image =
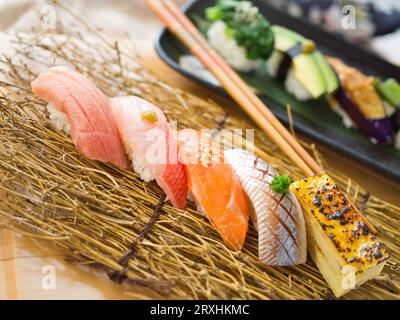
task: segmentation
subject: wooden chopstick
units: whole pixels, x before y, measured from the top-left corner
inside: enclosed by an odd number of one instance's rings
[[[215,50],[208,42],[202,34],[192,22],[180,9],[172,0],[162,0],[165,6],[191,35],[210,55],[223,70],[235,83],[244,93],[269,122],[304,160],[310,168],[315,174],[323,171],[317,163],[292,135],[273,114],[267,107],[249,87]]]
[[[176,35],[191,51],[214,75],[221,83],[224,88],[231,96],[246,112],[268,135],[286,154],[301,170],[305,175],[309,176],[323,171],[318,165],[304,149],[290,134],[286,129],[257,97],[231,68],[224,61],[213,49],[213,56],[210,55],[209,46],[204,38],[192,23],[188,24],[189,19],[185,17],[178,7],[173,4],[165,5],[167,2],[163,2],[159,0],[145,0],[151,9],[161,18],[170,31]],[[290,137],[289,142],[284,136]],[[177,15],[181,16],[178,21]],[[253,102],[257,101],[258,106]],[[296,151],[300,149],[300,154]],[[286,132],[282,135],[281,131]]]

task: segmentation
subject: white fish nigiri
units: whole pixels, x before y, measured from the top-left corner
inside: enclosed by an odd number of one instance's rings
[[[259,257],[262,262],[269,265],[285,266],[305,263],[307,254],[307,243],[304,217],[300,206],[294,195],[281,194],[273,192],[271,185],[273,178],[277,174],[275,170],[261,159],[246,151],[238,149],[225,151],[225,159],[230,163],[241,182],[244,189],[253,205],[254,211],[251,217],[259,235]]]
[[[132,163],[134,170],[147,182],[155,179],[158,184],[175,207],[182,209],[186,206],[187,188],[187,178],[184,166],[178,159],[177,138],[177,134],[175,130],[170,129],[168,121],[162,111],[156,106],[145,100],[135,96],[124,96],[110,99],[111,103],[111,108],[119,131],[128,156]]]

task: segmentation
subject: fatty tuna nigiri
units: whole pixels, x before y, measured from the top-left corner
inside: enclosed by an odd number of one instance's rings
[[[200,208],[207,216],[215,228],[221,235],[225,242],[235,250],[240,250],[243,246],[248,228],[248,224],[250,203],[242,187],[238,178],[229,164],[224,163],[224,158],[222,150],[214,144],[210,135],[201,133],[194,130],[186,129],[179,132],[178,136],[179,144],[179,155],[186,168],[189,190],[195,199]]]
[[[129,169],[129,162],[127,161],[114,118],[109,103],[109,99],[88,79],[76,72],[66,67],[52,67],[45,73],[39,75],[31,84],[33,92],[40,98],[50,103],[47,107],[50,114],[50,118],[55,122],[57,128],[71,134],[74,144],[81,153],[89,159],[112,163],[122,168]]]
[[[111,106],[117,125],[119,131],[128,156],[132,162],[134,170],[147,182],[155,179],[158,184],[175,207],[183,209],[186,205],[187,191],[187,182],[186,173],[183,164],[178,160],[177,147],[177,134],[175,130],[170,129],[167,119],[161,110],[157,107],[143,99],[134,96],[111,98]]]
[[[259,257],[262,262],[269,265],[274,265],[285,266],[306,263],[307,245],[305,224],[303,214],[297,199],[292,195],[274,193],[271,187],[273,177],[277,174],[275,170],[262,160],[244,150],[234,149],[225,152],[225,158],[232,165],[253,205],[254,209],[254,213],[251,217],[259,235]]]

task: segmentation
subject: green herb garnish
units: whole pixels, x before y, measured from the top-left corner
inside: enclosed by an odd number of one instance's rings
[[[229,29],[233,31],[233,35],[238,45],[244,47],[246,51],[247,58],[251,60],[264,59],[268,59],[274,48],[275,39],[269,23],[259,11],[250,1],[223,0],[219,0],[215,6],[206,9],[206,17],[209,21],[213,22],[221,20],[227,25]]]
[[[278,175],[273,177],[272,183],[271,185],[273,192],[285,194],[289,192],[289,187],[291,183],[291,180],[289,176],[285,175]]]

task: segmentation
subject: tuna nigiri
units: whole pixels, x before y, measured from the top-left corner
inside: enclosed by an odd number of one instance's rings
[[[179,150],[179,155],[185,165],[188,178],[188,182],[189,190],[199,206],[228,245],[237,251],[242,248],[248,228],[248,224],[250,203],[232,167],[224,162],[223,152],[214,144],[210,135],[201,133],[194,130],[186,129],[179,132],[178,136]]]
[[[45,73],[39,75],[31,84],[32,90],[38,97],[49,102],[47,108],[53,121],[57,128],[71,134],[74,144],[81,153],[89,159],[112,163],[122,168],[129,168],[129,162],[127,161],[117,128],[109,103],[109,99],[88,79],[76,72],[66,67],[52,67]]]
[[[128,156],[132,162],[134,170],[147,182],[155,179],[158,184],[175,207],[182,208],[186,207],[187,189],[187,182],[186,173],[183,164],[178,160],[177,149],[177,132],[169,128],[169,124],[163,112],[157,107],[147,101],[135,96],[111,98],[111,106],[117,125],[119,131]]]
[[[306,259],[307,246],[305,226],[305,222],[301,208],[296,198],[285,194],[278,194],[272,191],[271,185],[273,178],[277,173],[273,168],[260,159],[244,150],[234,149],[225,152],[225,159],[232,165],[253,205],[254,209],[254,213],[251,217],[258,232],[259,236],[259,257],[262,262],[269,265],[275,265],[284,266],[305,263]]]

